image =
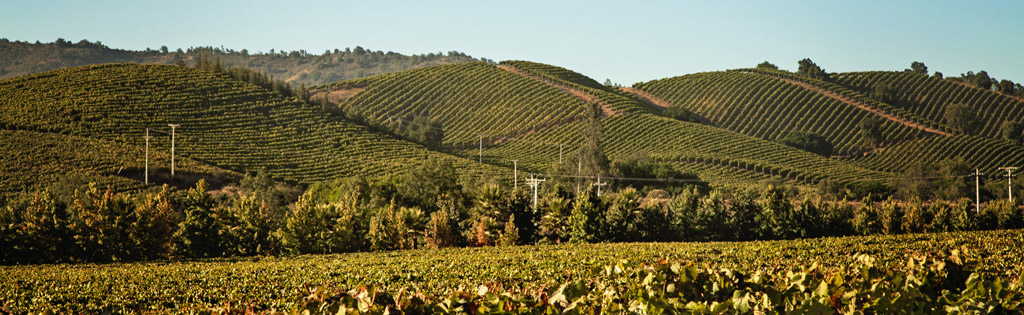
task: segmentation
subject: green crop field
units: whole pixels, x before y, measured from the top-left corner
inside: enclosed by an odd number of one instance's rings
[[[143,146],[146,128],[153,129],[151,147],[161,158],[170,151],[170,123],[180,124],[176,136],[176,152],[181,156],[213,166],[241,173],[264,169],[278,179],[305,183],[355,175],[380,175],[401,170],[432,157],[452,160],[471,172],[499,172],[499,168],[481,165],[429,150],[419,145],[376,132],[367,127],[328,115],[318,108],[294,98],[283,96],[255,85],[235,80],[225,75],[196,69],[161,65],[112,64],[63,69],[29,76],[0,80],[0,125],[13,129],[67,134],[137,147]],[[111,167],[138,168],[138,156],[129,161],[113,152],[101,151],[90,153],[116,162],[94,162],[109,173]],[[166,170],[169,166],[163,158],[151,162],[153,169]]]
[[[259,309],[274,308],[286,310],[297,308],[310,288],[325,290],[350,289],[365,285],[393,293],[406,289],[408,293],[439,294],[462,287],[475,288],[480,284],[496,288],[543,288],[573,281],[602,278],[594,271],[624,260],[634,262],[654,262],[664,259],[676,262],[694,262],[698,267],[728,268],[750,274],[760,270],[766,275],[778,275],[817,263],[826,274],[835,275],[838,269],[856,262],[858,253],[873,256],[881,271],[898,270],[915,254],[940,257],[943,251],[956,250],[962,252],[965,270],[1010,281],[1018,278],[1024,265],[1020,244],[1024,244],[1024,232],[1017,230],[1001,231],[834,238],[726,243],[639,243],[497,247],[435,250],[420,250],[316,256],[247,258],[172,262],[20,266],[0,267],[0,282],[5,284],[0,291],[0,301],[6,301],[10,309],[20,312],[53,308],[63,312],[91,312],[114,309],[133,311],[167,308],[201,310],[213,307],[251,305]]]

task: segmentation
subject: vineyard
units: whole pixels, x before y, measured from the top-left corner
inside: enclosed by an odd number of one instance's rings
[[[110,185],[117,190],[141,189],[144,180],[145,156],[144,147],[82,137],[40,132],[9,130],[0,130],[0,149],[8,155],[0,161],[0,194],[47,189],[42,184],[55,183],[72,179],[83,183],[94,182],[103,186]],[[176,173],[183,178],[201,177],[213,182],[236,177],[237,174],[204,165],[189,159],[179,157],[176,161]],[[168,152],[152,152],[150,159],[154,172],[158,164],[161,168],[168,168],[170,157]],[[159,172],[168,174],[169,170],[163,170]],[[158,181],[155,175],[151,180]]]
[[[661,117],[650,114],[636,114],[603,118],[604,150],[612,160],[638,153],[643,153],[658,161],[672,164],[682,170],[693,172],[709,180],[717,181],[716,175],[729,175],[726,179],[757,180],[776,178],[806,182],[817,182],[823,180],[833,180],[843,182],[868,181],[892,177],[889,173],[875,171],[830,159],[775,143],[734,133],[720,128]],[[484,162],[499,165],[511,166],[510,160],[519,159],[521,169],[540,171],[550,169],[558,162],[560,145],[564,143],[563,155],[568,156],[568,152],[574,152],[583,140],[580,124],[561,126],[526,136],[484,149]],[[475,150],[462,150],[456,154],[468,156],[475,154]]]
[[[745,72],[777,78],[792,84],[810,87],[831,95],[835,98],[860,106],[867,110],[872,111],[892,121],[919,128],[934,134],[947,135],[951,130],[939,122],[916,114],[895,106],[869,97],[859,92],[834,83],[798,75],[783,71],[763,69],[741,69],[733,71]]]
[[[1008,165],[1024,165],[1024,148],[999,140],[974,136],[957,135],[949,137],[934,137],[906,142],[874,152],[863,157],[851,159],[854,163],[871,169],[894,172],[901,172],[911,165],[917,165],[961,158],[969,165],[989,174],[998,174],[997,169]]]
[[[550,127],[579,120],[584,107],[582,102],[543,84],[499,69],[493,65],[482,63],[467,63],[430,67],[356,80],[339,82],[314,89],[314,98],[320,98],[333,92],[356,88],[365,89],[337,104],[345,111],[364,118],[371,123],[382,125],[393,124],[409,124],[416,116],[426,116],[440,123],[444,131],[443,144],[447,146],[464,146],[477,144],[482,132],[488,143]]]
[[[860,150],[863,145],[857,124],[873,114],[853,106],[774,78],[735,71],[694,74],[639,83],[635,87],[652,94],[676,106],[681,106],[705,118],[712,124],[719,127],[771,141],[784,137],[789,132],[795,130],[812,132],[823,136],[835,146],[837,153],[847,153]],[[925,134],[920,130],[890,121],[884,121],[882,127],[883,143],[894,143],[921,137]]]
[[[612,88],[602,85],[590,78],[583,75],[561,67],[526,61],[502,61],[500,65],[509,67],[535,75],[546,80],[560,83],[569,87],[595,96],[615,113],[632,113],[642,111],[647,107],[638,100],[630,95]]]
[[[345,303],[328,295],[362,287],[399,294],[404,289],[430,297],[463,290],[475,292],[480,284],[495,290],[549,288],[550,296],[564,283],[605,281],[604,266],[631,271],[639,261],[661,266],[660,259],[683,263],[681,267],[693,266],[704,277],[716,274],[713,268],[731,268],[738,278],[745,274],[777,279],[791,271],[821,270],[806,280],[837,279],[866,267],[872,269],[869,280],[904,269],[915,254],[930,259],[948,259],[943,267],[936,265],[933,270],[949,270],[950,289],[966,291],[967,273],[977,272],[989,287],[1001,280],[1002,290],[1016,290],[1018,296],[993,293],[992,297],[977,297],[983,301],[1015,301],[1020,311],[1020,284],[1010,285],[1018,280],[1024,264],[1018,243],[1024,242],[1024,231],[1001,231],[810,239],[806,240],[717,243],[653,243],[526,246],[404,251],[282,258],[229,259],[155,263],[12,266],[0,266],[0,298],[12,311],[20,313],[50,309],[63,313],[98,312],[103,310],[144,311],[155,309],[202,310],[219,307],[289,310],[306,307],[310,303]],[[828,295],[842,296],[856,290],[859,298],[894,290],[901,281],[892,281],[892,286],[850,288],[835,282],[829,283]],[[803,300],[803,294],[822,289],[818,284],[795,293]],[[729,281],[723,299],[733,298],[733,282]],[[883,307],[887,304],[858,304],[858,308]],[[915,273],[922,279],[931,279],[928,273]],[[642,276],[628,281],[648,281]],[[890,302],[902,301],[893,295]],[[789,292],[784,284],[779,292]],[[857,254],[870,255],[870,260]],[[912,261],[923,264],[921,258]]]
[[[306,183],[353,175],[379,175],[395,172],[420,163],[430,157],[449,159],[470,172],[494,173],[502,170],[438,153],[331,115],[310,104],[213,72],[175,66],[111,64],[64,69],[0,81],[0,126],[10,129],[68,134],[139,147],[143,145],[146,128],[152,128],[151,150],[168,152],[170,148],[170,124],[181,124],[176,133],[176,151],[179,155],[203,163],[238,172],[247,172],[265,168],[274,178]],[[160,170],[168,168],[163,159],[151,162],[151,167]],[[108,155],[105,160],[125,160],[108,152],[95,152],[94,155]],[[137,160],[133,160],[117,167],[137,168]],[[98,167],[113,167],[100,163]]]
[[[1024,117],[1024,102],[993,91],[985,91],[978,88],[944,80],[940,78],[908,72],[891,72],[875,71],[873,72],[854,72],[837,75],[835,79],[837,83],[847,86],[855,90],[868,92],[878,83],[887,83],[897,90],[898,106],[906,111],[933,121],[942,121],[945,106],[952,104],[964,104],[975,110],[982,123],[982,127],[975,135],[990,137],[998,137],[1003,121],[1021,121]]]

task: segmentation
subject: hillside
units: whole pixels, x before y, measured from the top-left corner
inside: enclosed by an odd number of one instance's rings
[[[295,182],[306,183],[353,175],[379,175],[401,171],[432,157],[450,161],[468,173],[499,172],[503,170],[428,150],[421,146],[383,134],[324,112],[318,107],[221,74],[198,69],[164,65],[111,64],[63,69],[29,76],[0,80],[0,127],[13,129],[66,134],[139,147],[144,144],[145,129],[152,128],[151,150],[169,152],[169,123],[181,124],[176,133],[176,150],[179,156],[240,173],[264,168],[275,178]],[[113,152],[95,152],[110,160],[117,160]],[[167,165],[153,161],[151,167],[164,170]]]
[[[861,151],[864,146],[858,125],[863,120],[877,115],[857,107],[799,86],[787,83],[778,78],[737,71],[724,71],[693,74],[639,83],[633,87],[674,105],[684,107],[716,126],[771,141],[778,140],[791,131],[807,131],[822,135],[835,146],[837,153],[842,154]],[[889,120],[882,120],[883,143],[893,143],[927,136],[923,131]]]
[[[563,161],[573,155],[583,141],[584,122],[579,118],[584,100],[598,103],[604,110],[604,150],[612,160],[621,159],[640,153],[684,171],[694,172],[713,181],[783,179],[807,183],[828,180],[848,181],[856,179],[886,177],[891,175],[835,161],[769,141],[747,136],[720,128],[658,116],[655,109],[626,93],[597,83],[577,73],[559,67],[523,61],[506,61],[497,66],[485,64],[465,64],[431,67],[364,79],[342,82],[314,88],[313,92],[343,94],[348,98],[331,100],[346,111],[367,117],[369,121],[384,124],[390,115],[409,119],[417,115],[426,115],[442,123],[447,144],[458,155],[475,160],[478,154],[478,133],[487,133],[483,149],[485,163],[511,167],[513,158],[520,160],[520,169],[532,172],[547,172],[559,161],[560,153]],[[513,108],[507,100],[513,95],[518,98]]]
[[[863,93],[870,93],[878,83],[886,83],[896,90],[896,106],[906,111],[933,121],[942,121],[946,105],[955,104],[964,104],[973,109],[981,120],[982,129],[972,134],[987,137],[1000,137],[1000,128],[1004,122],[1019,122],[1024,120],[1024,100],[993,91],[985,90],[966,84],[911,72],[893,72],[876,71],[872,72],[859,72],[843,73],[834,77],[836,82]]]
[[[0,130],[0,150],[6,155],[0,162],[0,194],[47,189],[52,184],[59,182],[77,184],[92,182],[102,186],[111,185],[116,191],[143,188],[145,164],[145,148],[140,146],[90,138],[52,133],[16,130]],[[179,186],[192,186],[200,177],[213,184],[236,178],[238,174],[202,164],[181,156],[176,157],[176,180],[168,179],[170,159],[169,152],[155,150],[150,153],[151,183],[167,183]]]
[[[202,54],[210,54],[219,57],[221,62],[227,65],[244,67],[271,75],[278,79],[297,84],[314,85],[434,65],[479,61],[461,52],[434,53],[415,55],[405,55],[393,52],[374,51],[359,47],[328,51],[318,55],[304,51],[273,51],[265,53],[251,53],[244,49],[239,51],[212,47],[201,47],[175,51],[153,50],[136,51],[110,48],[99,42],[82,41],[75,43],[59,40],[53,43],[30,43],[0,39],[0,79],[36,73],[68,67],[112,63],[174,64],[179,57],[187,62]]]
[[[445,146],[472,146],[477,144],[482,132],[488,143],[546,128],[580,120],[584,109],[583,102],[544,84],[500,69],[494,65],[483,63],[462,63],[464,64],[437,66],[330,84],[312,89],[313,98],[317,99],[328,96],[330,101],[353,115],[361,117],[371,123],[385,125],[390,121],[393,127],[406,126],[417,116],[425,116],[441,124],[445,132],[443,142]]]

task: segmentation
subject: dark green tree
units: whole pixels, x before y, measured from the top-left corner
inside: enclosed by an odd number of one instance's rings
[[[785,145],[814,153],[824,156],[830,156],[833,152],[834,149],[832,144],[822,136],[814,133],[801,131],[792,131],[778,141]]]
[[[610,162],[603,149],[602,144],[602,138],[603,132],[601,118],[602,113],[599,105],[595,102],[589,102],[586,114],[585,137],[584,142],[579,148],[577,153],[582,170],[582,175],[591,177],[606,176],[608,173]]]
[[[878,147],[884,138],[882,132],[882,120],[873,116],[868,116],[861,120],[858,124],[860,131],[859,133],[864,144],[872,148]]]
[[[1024,140],[1024,124],[1019,122],[1011,121],[1005,121],[1000,129],[1001,137],[1008,142],[1019,145],[1022,144],[1022,140]]]
[[[798,62],[798,74],[812,78],[823,80],[829,80],[830,76],[827,72],[817,65],[809,58],[805,58]]]
[[[973,134],[981,127],[981,123],[974,109],[964,104],[951,104],[946,106],[944,114],[944,118],[946,125],[963,134]]]
[[[924,75],[928,75],[928,68],[923,62],[915,61],[913,62],[912,62],[910,71],[920,74]]]
[[[775,65],[767,61],[765,61],[757,65],[758,70],[759,69],[778,70],[780,69]]]
[[[899,101],[898,96],[899,91],[892,85],[888,82],[879,82],[873,86],[872,92],[870,93],[870,97],[888,104],[897,105],[898,101]]]

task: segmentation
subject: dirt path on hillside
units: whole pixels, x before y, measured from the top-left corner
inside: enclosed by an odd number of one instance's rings
[[[668,108],[674,105],[673,104],[645,91],[632,87],[620,87],[620,90],[631,94],[652,105],[664,108]],[[691,112],[698,122],[702,124],[714,126],[710,121],[696,114]]]
[[[596,102],[601,109],[604,116],[615,116],[620,114],[620,112],[605,101],[589,93],[563,84],[548,80],[539,76],[508,65],[498,65],[497,67],[502,69],[543,83],[563,91],[585,102]]]
[[[310,92],[310,98],[316,100],[321,100],[326,96],[329,102],[335,105],[339,105],[348,99],[365,90],[367,88],[359,87],[345,87],[347,88],[331,89],[325,89]]]
[[[803,82],[786,78],[776,77],[772,76],[787,83],[799,86],[821,94],[844,103],[848,104],[877,115],[888,120],[913,128],[922,130],[931,133],[944,136],[949,136],[949,133],[939,130],[930,127],[916,122],[901,118],[872,107],[862,102],[816,86]]]
[[[296,73],[290,77],[285,80],[286,83],[289,83],[293,81],[298,79],[302,74],[307,74],[311,71],[308,68]]]

